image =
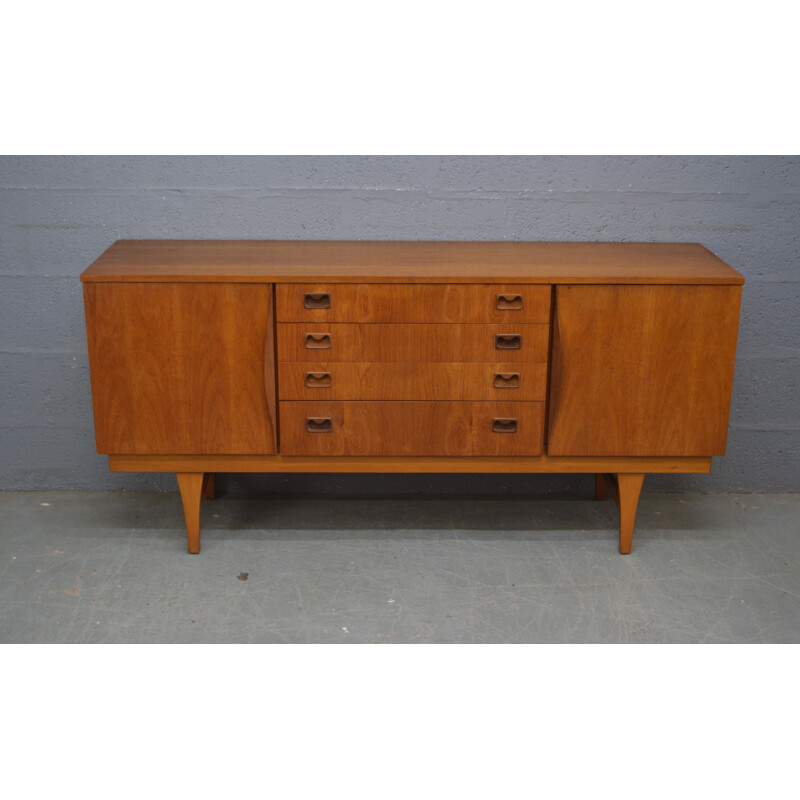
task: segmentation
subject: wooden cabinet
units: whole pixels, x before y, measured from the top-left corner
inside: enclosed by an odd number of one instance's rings
[[[181,490],[190,552],[199,552],[200,498],[212,495],[215,472],[588,472],[597,474],[597,497],[610,493],[620,507],[619,551],[630,553],[636,506],[646,472],[708,472],[712,456],[724,454],[743,278],[700,245],[495,242],[255,242],[121,241],[112,246],[83,275],[97,446],[115,471],[175,471]]]

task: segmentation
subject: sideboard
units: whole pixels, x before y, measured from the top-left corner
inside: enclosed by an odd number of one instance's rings
[[[82,274],[97,451],[108,456],[111,471],[176,472],[185,516],[189,553],[200,552],[200,500],[213,496],[215,473],[250,472],[534,473],[541,472],[594,473],[598,499],[610,494],[619,508],[619,552],[630,553],[638,499],[646,473],[708,473],[712,459],[725,451],[743,277],[701,245],[682,243],[447,242],[122,240],[114,244]]]

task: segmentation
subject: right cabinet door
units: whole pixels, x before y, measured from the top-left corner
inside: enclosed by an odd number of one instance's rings
[[[583,285],[559,285],[556,291],[549,404],[547,453],[556,456],[703,456],[724,455],[734,366],[741,286]]]

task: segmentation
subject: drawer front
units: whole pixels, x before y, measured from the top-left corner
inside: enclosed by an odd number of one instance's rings
[[[276,287],[276,318],[278,322],[418,323],[513,322],[548,323],[550,319],[551,289],[550,285],[490,285],[426,284],[412,285],[390,284],[283,284]]]
[[[505,363],[483,364],[441,363],[432,364],[404,362],[388,363],[286,362],[279,365],[279,392],[281,400],[429,400],[517,402],[522,401],[544,401],[546,396],[547,365],[543,363]]]
[[[284,455],[355,456],[485,456],[542,455],[544,403],[524,402],[393,402],[282,401],[279,407],[281,451]]]
[[[370,324],[282,323],[277,326],[278,361],[403,362],[464,362],[468,363],[521,362],[547,362],[549,325],[524,323],[506,324]]]

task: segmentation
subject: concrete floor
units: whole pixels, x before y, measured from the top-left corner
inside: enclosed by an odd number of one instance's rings
[[[0,642],[800,642],[800,494],[746,495],[644,494],[640,502],[632,556],[617,554],[616,506],[588,498],[428,497],[404,498],[228,495],[202,505],[202,554],[186,555],[181,504],[176,493],[0,493]]]

